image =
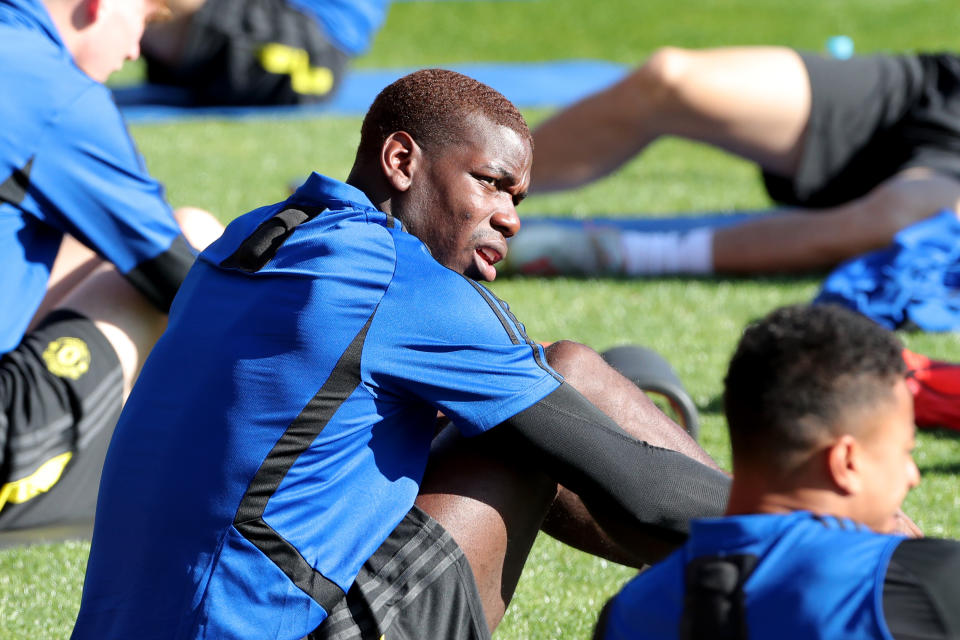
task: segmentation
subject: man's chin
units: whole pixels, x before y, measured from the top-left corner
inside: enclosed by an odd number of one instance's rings
[[[492,265],[487,264],[482,268],[475,263],[473,263],[467,268],[461,271],[463,275],[475,281],[488,282],[494,281],[497,275],[497,269]]]
[[[488,278],[478,273],[464,273],[463,275],[475,281],[480,282],[491,282],[495,280],[495,277],[491,278]]]

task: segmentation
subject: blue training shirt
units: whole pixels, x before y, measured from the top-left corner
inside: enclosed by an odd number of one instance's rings
[[[524,410],[558,388],[562,378],[545,364],[543,348],[529,340],[509,309],[482,286],[436,263],[425,245],[351,186],[315,174],[286,202],[257,209],[235,220],[197,260],[174,303],[168,328],[149,357],[119,421],[104,468],[91,553],[74,638],[269,638],[298,640],[318,626],[353,581],[360,568],[414,504],[440,409],[468,436],[481,433]]]
[[[679,638],[684,618],[685,599],[689,607],[689,586],[684,582],[692,562],[705,558],[754,557],[743,566],[750,567],[745,581],[728,601],[735,608],[740,597],[744,598],[746,628],[744,637],[798,640],[847,638],[892,640],[882,608],[883,583],[891,556],[904,538],[875,533],[849,521],[830,517],[818,518],[805,511],[782,515],[749,515],[692,521],[689,539],[681,549],[629,582],[610,603],[603,640]],[[723,583],[714,567],[712,580],[705,585],[711,588]]]
[[[4,79],[0,104],[0,215],[0,308],[4,309],[0,330],[0,355],[16,347],[45,293],[50,270],[65,232],[82,241],[126,274],[168,250],[181,233],[158,182],[149,176],[107,89],[78,69],[40,0],[0,0],[0,67]]]

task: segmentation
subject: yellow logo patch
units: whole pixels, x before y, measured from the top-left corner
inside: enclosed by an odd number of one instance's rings
[[[276,43],[271,43],[262,47],[259,52],[259,57],[262,67],[271,74],[288,74],[291,78],[291,86],[295,92],[301,94],[324,95],[332,90],[334,82],[334,75],[331,69],[324,67],[311,67],[307,51]]]
[[[61,337],[49,343],[42,356],[49,371],[57,376],[76,380],[89,370],[91,358],[90,350],[83,340],[73,337]]]
[[[72,457],[72,452],[65,452],[45,462],[32,474],[24,478],[0,486],[0,510],[7,503],[20,504],[26,502],[51,489],[59,480],[65,467]]]

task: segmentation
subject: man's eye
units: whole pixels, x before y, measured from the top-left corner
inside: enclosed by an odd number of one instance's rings
[[[489,176],[479,175],[474,176],[480,181],[491,186],[496,186],[496,178]]]

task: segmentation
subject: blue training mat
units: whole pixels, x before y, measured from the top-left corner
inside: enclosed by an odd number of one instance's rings
[[[128,122],[145,123],[166,122],[189,118],[306,118],[324,114],[363,115],[381,89],[416,68],[396,69],[352,69],[348,71],[338,92],[331,100],[318,105],[254,107],[199,107],[190,105],[186,93],[175,88],[153,85],[142,85],[114,89],[114,98]],[[562,106],[610,85],[623,77],[629,66],[611,62],[591,60],[569,60],[534,63],[483,63],[454,65],[445,67],[468,75],[496,89],[520,108]]]

